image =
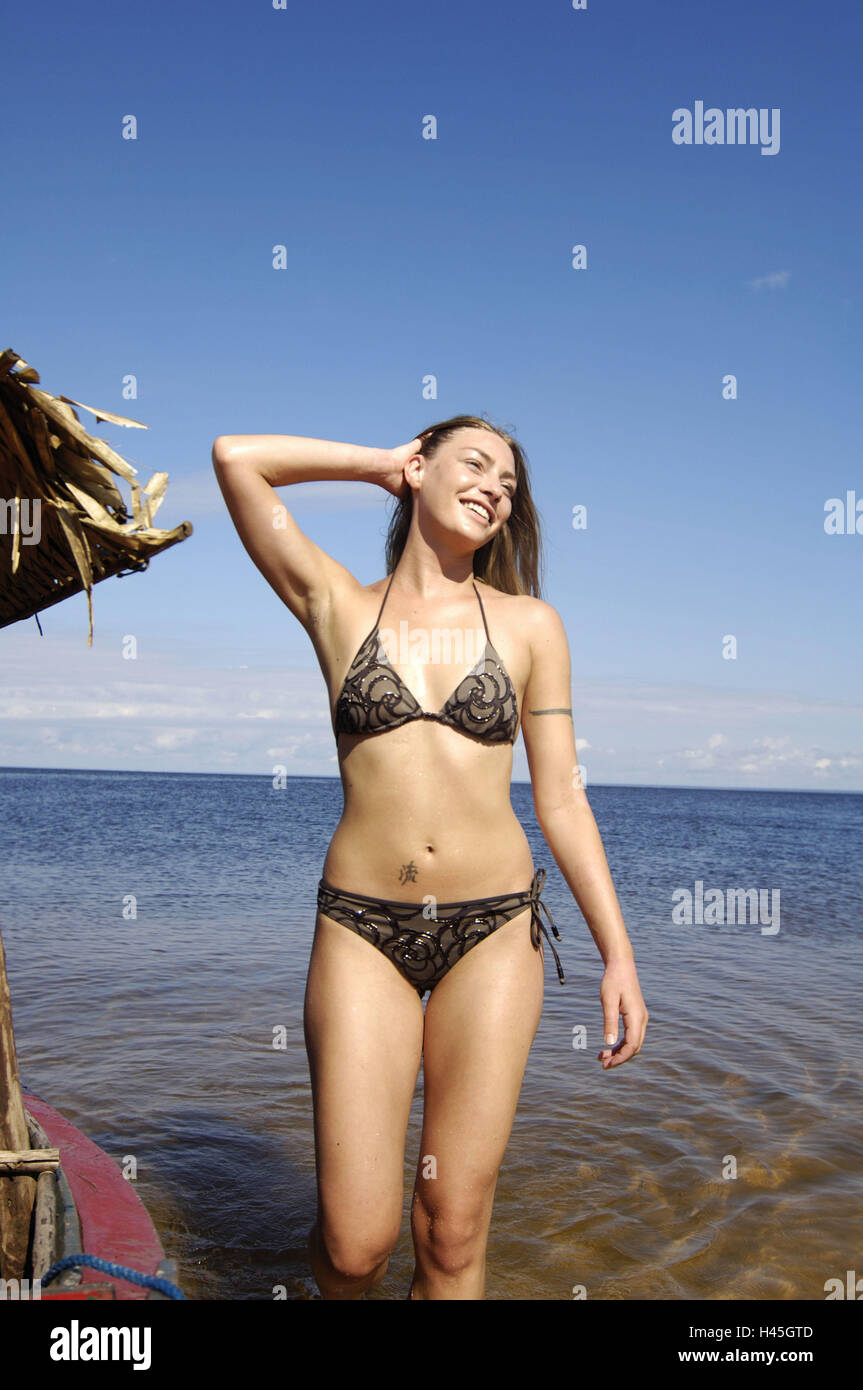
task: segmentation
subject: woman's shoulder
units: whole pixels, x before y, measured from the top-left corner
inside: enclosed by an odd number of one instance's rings
[[[511,594],[500,590],[490,585],[483,579],[476,577],[475,581],[479,587],[483,598],[496,607],[502,617],[511,617],[512,621],[520,623],[526,621],[533,625],[547,623],[559,618],[556,609],[546,601],[530,594]]]

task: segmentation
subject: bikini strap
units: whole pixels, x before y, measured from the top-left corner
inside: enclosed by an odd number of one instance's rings
[[[393,571],[386,589],[380,608],[375,625],[376,630],[379,626],[380,622],[386,600],[394,578],[395,571]]]
[[[472,579],[473,586],[478,599],[484,625],[487,641],[490,642],[490,637],[484,609],[480,595],[475,583]]]
[[[540,933],[544,936],[552,952],[561,986],[565,983],[565,975],[556,949],[542,921],[540,910],[544,911],[556,939],[561,940],[560,934],[554,922],[547,906],[542,900],[541,895],[546,877],[546,868],[541,868],[535,872],[529,892],[531,904],[531,938],[534,945],[538,947],[540,943]]]
[[[473,587],[478,600],[487,639],[490,643],[490,635],[482,601],[478,590],[474,581],[472,580]],[[380,622],[383,611],[394,577],[395,571],[392,572],[379,611],[376,622],[375,627],[379,627]]]

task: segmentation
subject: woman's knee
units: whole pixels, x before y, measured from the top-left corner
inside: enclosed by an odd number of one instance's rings
[[[441,1272],[455,1275],[470,1267],[485,1252],[493,1198],[493,1189],[479,1194],[472,1193],[469,1199],[431,1201],[420,1193],[415,1194],[412,1215],[412,1230],[417,1250]]]
[[[319,1246],[331,1268],[338,1276],[349,1279],[365,1279],[387,1262],[398,1237],[398,1231],[388,1227],[358,1226],[319,1219],[317,1227]]]

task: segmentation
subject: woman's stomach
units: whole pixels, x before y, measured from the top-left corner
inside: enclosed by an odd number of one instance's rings
[[[511,750],[470,747],[440,750],[439,758],[421,756],[428,750],[396,748],[396,735],[390,735],[386,751],[379,743],[372,757],[356,760],[356,753],[372,753],[367,739],[342,760],[344,809],[325,858],[321,876],[334,887],[394,900],[421,901],[429,893],[442,903],[527,890],[534,871],[530,846],[510,802]]]

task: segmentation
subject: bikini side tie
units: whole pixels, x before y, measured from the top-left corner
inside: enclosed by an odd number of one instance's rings
[[[546,868],[540,868],[535,873],[530,887],[531,911],[531,939],[535,947],[540,947],[540,933],[544,936],[553,954],[560,983],[565,983],[565,977],[557,951],[542,921],[540,908],[544,911],[554,936],[558,941],[562,939],[553,921],[550,911],[540,897],[546,878]]]

